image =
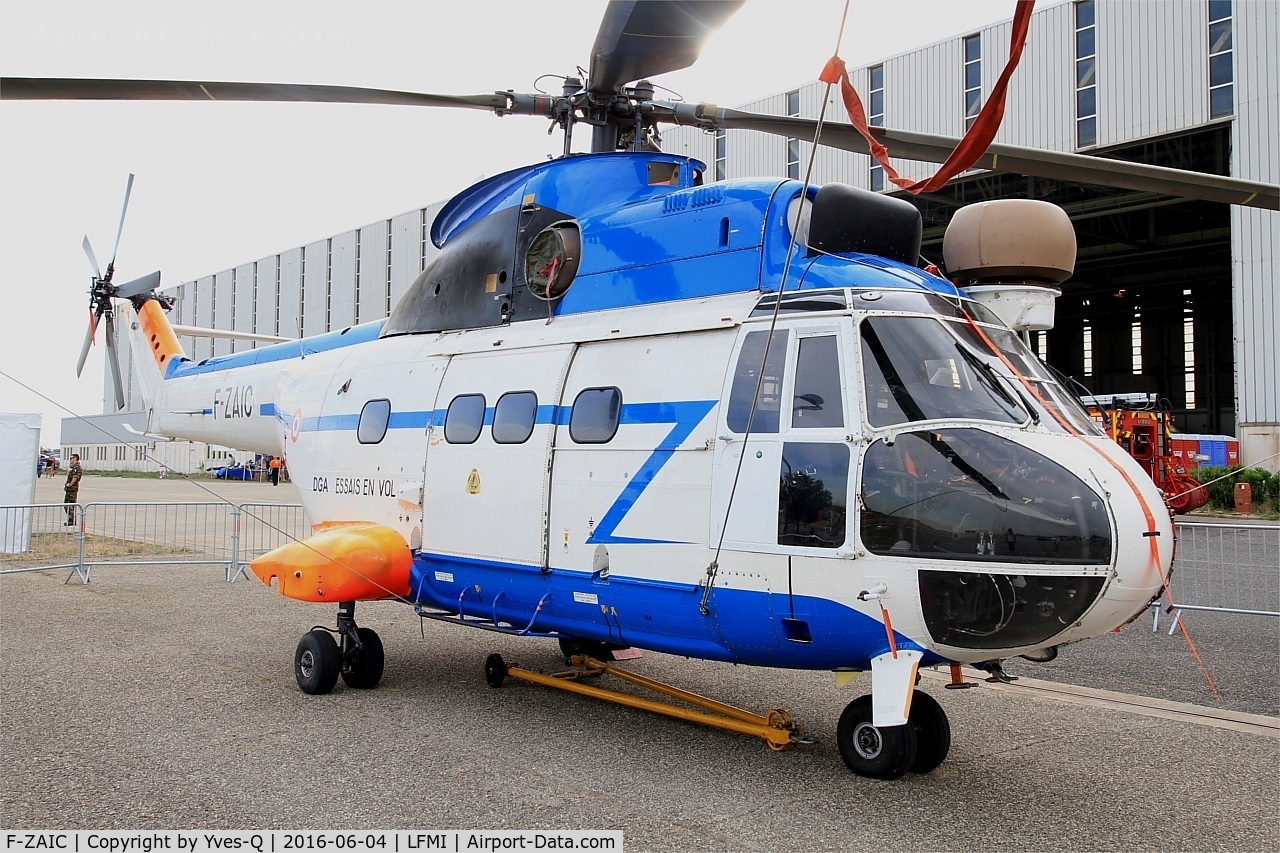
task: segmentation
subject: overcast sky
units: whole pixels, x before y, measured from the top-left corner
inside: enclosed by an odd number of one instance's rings
[[[90,267],[79,245],[87,234],[103,267],[111,256],[127,174],[137,174],[118,257],[117,284],[160,268],[165,286],[186,281],[442,200],[481,178],[560,152],[543,119],[407,107],[198,103],[0,102],[0,370],[53,398],[50,404],[0,375],[0,411],[42,413],[44,445],[57,446],[62,416],[101,413],[103,347],[95,347],[81,379],[73,372],[85,330]],[[599,0],[472,0],[468,3],[300,2],[99,2],[6,3],[0,11],[0,76],[137,78],[319,83],[459,94],[511,89],[530,91],[539,74],[565,75],[586,64],[604,4]],[[834,50],[844,0],[750,0],[710,41],[695,67],[653,79],[691,100],[733,105],[812,82]],[[852,68],[1012,17],[1015,0],[854,0],[840,54]]]

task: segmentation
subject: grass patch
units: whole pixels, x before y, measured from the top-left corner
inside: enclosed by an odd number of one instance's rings
[[[26,552],[0,555],[0,569],[31,569],[46,565],[64,565],[78,561],[80,550],[78,530],[70,529],[64,532],[35,533],[31,534],[30,547]],[[115,559],[129,557],[147,557],[178,556],[194,553],[191,549],[176,547],[165,548],[162,554],[155,543],[141,540],[132,540],[86,533],[84,545],[86,560]]]

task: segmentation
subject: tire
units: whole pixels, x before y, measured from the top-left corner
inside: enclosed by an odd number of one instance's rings
[[[885,780],[897,779],[910,770],[916,758],[917,746],[916,730],[910,723],[899,726],[879,728],[872,725],[872,696],[866,695],[851,702],[842,713],[837,726],[837,743],[842,757],[851,771],[862,776]]]
[[[507,666],[504,660],[500,654],[494,653],[487,657],[484,668],[485,678],[489,686],[496,689],[502,687],[507,675]]]
[[[341,668],[341,655],[336,642],[331,634],[322,629],[309,632],[302,637],[298,644],[295,654],[295,676],[302,691],[312,695],[321,695],[331,692],[337,681]]]
[[[943,709],[934,698],[917,689],[913,696],[911,710],[909,716],[909,726],[915,730],[917,745],[916,756],[910,767],[910,771],[916,773],[927,773],[937,768],[948,755],[951,742],[951,732],[948,720]]]
[[[346,685],[355,689],[372,689],[378,685],[384,670],[384,650],[379,636],[371,629],[364,627],[356,629],[362,648],[354,652],[349,669],[342,671],[342,678]]]

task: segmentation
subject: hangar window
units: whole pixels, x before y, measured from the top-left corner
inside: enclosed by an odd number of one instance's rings
[[[483,395],[472,394],[456,396],[447,409],[444,428],[446,442],[456,444],[469,444],[475,442],[480,434],[485,420],[486,402]]]
[[[1208,5],[1209,25],[1209,97],[1211,118],[1233,115],[1233,82],[1232,5],[1230,0],[1210,0]]]
[[[726,177],[726,159],[727,149],[725,131],[719,128],[715,133],[714,181],[724,181]]]
[[[868,121],[870,126],[884,126],[884,72],[883,65],[876,65],[868,69],[869,85],[868,83],[869,105]],[[869,182],[870,189],[877,192],[884,191],[884,176],[883,167],[873,156],[870,163]]]
[[[532,433],[537,413],[537,395],[532,391],[509,392],[501,396],[495,405],[492,428],[493,440],[499,444],[519,444],[528,440]]]
[[[795,179],[800,178],[800,140],[791,137],[787,142],[786,174],[788,178]],[[798,89],[785,93],[786,116],[800,116],[800,97]]]
[[[981,82],[981,39],[980,34],[964,37],[964,111],[966,132],[970,129],[980,112],[982,103]]]
[[[386,399],[376,399],[366,403],[361,412],[358,425],[357,437],[360,444],[376,444],[382,441],[387,431],[391,409],[390,401]]]
[[[571,439],[576,443],[589,444],[607,443],[615,436],[619,425],[622,400],[620,389],[614,387],[587,388],[578,394],[571,411],[569,429]]]
[[[1077,148],[1093,147],[1097,142],[1096,29],[1094,0],[1081,0],[1075,4],[1076,44],[1076,94]]]

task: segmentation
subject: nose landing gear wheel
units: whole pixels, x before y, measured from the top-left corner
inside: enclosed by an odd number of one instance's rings
[[[938,767],[947,756],[951,742],[951,733],[949,723],[943,709],[935,699],[922,691],[915,690],[913,696],[907,725],[915,730],[917,742],[916,756],[910,768],[912,773],[927,773]]]
[[[296,649],[294,666],[297,683],[303,692],[314,695],[326,694],[331,692],[337,681],[342,664],[341,655],[336,642],[332,635],[323,629],[315,629],[302,636]]]
[[[917,731],[911,724],[879,728],[872,725],[872,696],[866,695],[851,702],[842,713],[837,726],[837,743],[842,757],[849,768],[858,775],[885,780],[897,779],[913,768],[917,753]]]

